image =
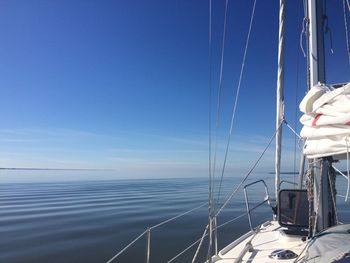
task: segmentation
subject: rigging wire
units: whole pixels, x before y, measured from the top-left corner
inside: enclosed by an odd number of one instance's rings
[[[282,126],[282,124],[285,122],[281,122],[279,127],[276,130],[273,135],[270,139],[267,145],[259,156],[256,161],[251,168],[247,173],[240,183],[238,185],[226,200],[219,210],[216,212],[215,216],[216,218],[227,205],[233,197],[243,184],[248,178],[255,168],[257,166],[267,150],[270,146],[277,133]]]
[[[212,192],[214,192],[214,184],[216,169],[217,149],[218,129],[219,131],[220,122],[220,118],[221,100],[222,92],[223,72],[224,62],[225,46],[226,38],[227,24],[227,20],[228,4],[229,0],[226,0],[225,4],[224,19],[223,33],[222,40],[221,59],[220,63],[220,67],[219,84],[217,98],[216,121],[215,133],[214,138],[215,136],[214,148],[214,152],[213,169],[212,173],[213,177],[213,181]]]
[[[343,7],[344,21],[345,29],[346,45],[348,57],[349,67],[350,65],[350,48],[349,39],[348,24],[346,12],[346,4],[345,0],[343,0]],[[350,5],[348,0],[347,1],[347,5],[349,9],[349,13],[350,11]]]
[[[208,60],[209,68],[209,73],[208,98],[209,96],[208,106],[209,110],[207,111],[209,112],[208,117],[208,130],[209,134],[208,138],[209,142],[208,141],[209,147],[208,161],[209,170],[208,168],[209,176],[209,193],[211,193],[211,144],[212,146],[211,139],[211,130],[212,132],[211,123],[211,105],[212,89],[211,85],[212,75],[212,67],[211,48],[211,0],[209,0],[209,24],[208,43],[208,56],[209,62]]]
[[[238,101],[240,91],[243,75],[247,53],[248,48],[249,44],[250,36],[254,19],[255,14],[256,0],[254,0],[250,21],[249,28],[246,41],[243,58],[242,62],[241,67],[238,84],[232,112],[231,122],[230,127],[229,134],[226,147],[223,165],[221,173],[217,199],[217,202],[219,202],[221,190],[222,182],[226,166],[227,158],[233,129],[233,125],[235,117]]]
[[[294,130],[296,129],[292,129],[294,128],[290,126],[288,122],[284,119],[283,121],[286,125],[292,132],[295,136],[296,137],[300,140],[302,139],[300,135]]]
[[[209,197],[210,201],[209,216],[209,240],[208,253],[207,258],[211,258],[212,240],[212,233],[213,229],[212,224],[212,218],[214,207],[213,197],[214,193],[214,184],[216,168],[217,151],[218,137],[218,132],[220,124],[221,99],[222,93],[223,74],[225,49],[226,36],[227,26],[227,20],[228,4],[229,0],[226,0],[225,3],[224,20],[222,42],[221,56],[220,67],[219,84],[217,97],[216,120],[214,140],[215,140],[214,145],[214,157],[213,164],[210,164],[210,182]],[[211,44],[211,25],[212,27],[211,20],[212,17],[211,12],[211,0],[210,1],[210,26],[209,24],[210,30],[210,34],[209,39]],[[210,67],[212,70],[211,59],[211,53],[210,56]],[[214,232],[215,238],[215,242],[217,242],[217,238]],[[210,87],[211,85],[211,76],[210,77]],[[211,95],[209,100],[212,101]],[[211,108],[209,114],[211,115]],[[210,163],[211,163],[211,158],[209,159]],[[211,52],[211,46],[210,48],[210,54]],[[211,70],[209,74],[212,74]],[[210,118],[210,124],[211,122],[211,117]],[[210,90],[210,95],[212,92]],[[211,145],[211,138],[210,143]]]
[[[213,183],[212,178],[211,158],[212,138],[211,112],[212,90],[212,84],[211,86],[212,78],[212,51],[211,53],[212,47],[212,2],[213,1],[209,0],[209,19],[208,42],[209,76],[209,83],[208,87],[209,91],[209,117],[208,115],[209,121],[209,128],[209,157],[208,155],[209,161],[209,172],[209,178],[208,201],[208,215],[209,235],[209,239],[208,246],[211,250],[212,244],[212,210],[213,212],[212,202],[213,198],[212,197],[212,187]],[[211,260],[208,261],[211,263]]]
[[[208,112],[208,127],[209,137],[208,135],[209,145],[208,165],[209,179],[209,194],[211,194],[211,178],[212,180],[211,173],[212,169],[211,168],[211,148],[212,144],[211,140],[212,136],[211,135],[212,131],[211,122],[211,114],[212,88],[212,84],[211,86],[212,78],[212,60],[211,47],[212,45],[211,40],[211,36],[212,20],[211,22],[212,17],[211,4],[211,0],[209,0],[209,20],[208,41],[208,56],[209,72],[208,95],[209,99],[208,104],[209,109]]]

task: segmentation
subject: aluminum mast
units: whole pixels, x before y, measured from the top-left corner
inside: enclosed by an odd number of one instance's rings
[[[277,77],[276,112],[276,131],[277,129],[276,138],[275,161],[275,189],[276,201],[277,203],[280,184],[280,176],[281,150],[282,128],[282,124],[284,117],[284,98],[283,94],[284,78],[284,55],[285,37],[284,39],[285,31],[285,0],[280,0],[279,17],[279,34],[278,57],[278,73]]]

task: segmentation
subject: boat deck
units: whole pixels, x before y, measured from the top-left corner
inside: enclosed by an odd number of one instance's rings
[[[242,236],[238,239],[221,250],[217,256],[213,257],[213,262],[217,263],[250,262],[257,262],[261,263],[274,262],[282,262],[286,263],[293,262],[296,258],[279,260],[270,258],[269,255],[274,251],[279,249],[284,250],[290,250],[298,255],[303,252],[303,248],[307,245],[307,241],[303,241],[302,236],[295,236],[287,235],[281,231],[283,228],[279,225],[277,221],[270,221],[262,225],[257,232],[252,231]]]

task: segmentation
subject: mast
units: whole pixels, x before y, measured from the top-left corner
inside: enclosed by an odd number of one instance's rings
[[[314,227],[313,229],[316,233],[335,224],[335,212],[334,201],[332,195],[335,191],[334,187],[335,179],[334,171],[332,167],[332,157],[325,157],[312,160],[309,160],[309,166],[312,172],[314,180],[313,197],[314,200],[312,205],[315,218]],[[309,33],[309,53],[308,57],[309,61],[309,86],[310,88],[319,83],[325,83],[325,67],[324,44],[323,21],[324,21],[323,4],[323,0],[308,0]]]
[[[276,112],[276,131],[277,129],[276,138],[275,161],[275,189],[276,201],[278,200],[278,196],[280,185],[280,174],[281,152],[282,126],[282,124],[284,117],[284,98],[283,94],[284,78],[284,51],[285,41],[284,37],[285,33],[285,0],[280,0],[279,17],[279,34],[278,57],[278,73],[277,77]]]
[[[309,67],[310,74],[309,85],[311,87],[319,83],[325,83],[325,69],[324,46],[323,21],[323,0],[308,0],[308,6],[309,28]]]

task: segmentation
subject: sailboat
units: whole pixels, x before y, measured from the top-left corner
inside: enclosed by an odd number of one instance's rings
[[[225,263],[232,262],[340,262],[350,262],[350,224],[339,224],[337,216],[336,193],[335,183],[336,173],[333,164],[339,160],[346,159],[349,163],[350,137],[350,83],[335,85],[326,84],[325,77],[325,68],[323,32],[324,25],[323,0],[307,0],[309,50],[308,54],[309,74],[308,92],[300,104],[300,109],[303,114],[300,121],[303,125],[301,136],[305,140],[302,156],[298,189],[280,189],[281,136],[283,119],[283,61],[285,1],[280,0],[280,8],[279,41],[277,100],[275,185],[276,197],[274,204],[268,195],[265,200],[271,205],[273,215],[271,220],[255,228],[251,224],[249,203],[247,199],[247,209],[251,230],[213,255],[207,262]],[[307,176],[307,186],[303,185],[305,173]],[[307,160],[307,174],[303,167]],[[244,187],[250,187],[254,182]],[[214,221],[211,217],[209,224]],[[211,238],[216,238],[214,233]],[[349,184],[349,172],[347,178]]]
[[[244,185],[251,171],[244,178],[220,209],[214,207],[212,180],[210,177],[208,205],[208,223],[201,238],[167,262],[172,262],[185,252],[197,245],[197,249],[191,262],[197,262],[199,250],[204,243],[204,239],[208,236],[208,246],[206,263],[228,263],[251,262],[265,263],[270,262],[300,262],[341,263],[350,262],[350,224],[341,224],[338,219],[336,198],[337,192],[335,185],[337,173],[341,173],[333,164],[339,160],[345,160],[349,163],[350,155],[350,83],[338,84],[333,85],[326,83],[325,72],[324,38],[323,34],[324,26],[324,5],[323,0],[304,0],[306,15],[306,23],[308,74],[308,92],[300,104],[300,109],[303,114],[300,121],[303,125],[300,135],[304,142],[300,163],[298,187],[291,189],[281,189],[280,171],[281,155],[282,125],[287,124],[284,118],[283,83],[284,78],[285,14],[286,0],[280,0],[279,17],[279,37],[278,60],[276,127],[273,137],[276,141],[275,157],[275,198],[270,197],[265,180],[260,180]],[[230,243],[220,250],[218,249],[217,234],[217,217],[223,207],[229,202],[231,198],[241,187],[244,191],[247,211],[243,214],[248,216],[250,231]],[[113,262],[121,254],[142,237],[146,236],[146,249],[145,262],[150,263],[151,239],[151,230],[172,221],[197,209],[196,208],[148,228],[117,254],[107,262]],[[259,206],[267,203],[271,208],[271,219],[255,228],[252,223],[252,211]],[[253,207],[250,204],[247,189],[253,185],[261,184],[265,188],[266,196],[263,202]],[[347,180],[347,187],[346,200],[349,195],[350,189],[349,165],[347,169],[347,175],[342,174]],[[344,7],[349,3],[344,1]]]

